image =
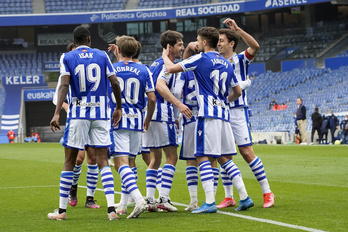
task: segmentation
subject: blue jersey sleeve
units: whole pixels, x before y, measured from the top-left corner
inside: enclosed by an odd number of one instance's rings
[[[197,66],[198,66],[200,62],[202,57],[202,53],[195,55],[190,57],[190,58],[184,60],[179,63],[182,68],[184,72],[191,71],[195,70]]]

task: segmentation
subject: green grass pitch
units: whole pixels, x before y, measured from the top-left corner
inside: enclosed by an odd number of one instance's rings
[[[213,214],[194,215],[185,211],[183,206],[178,206],[178,212],[174,213],[161,212],[157,213],[144,213],[137,219],[127,219],[122,215],[118,221],[108,221],[106,213],[106,200],[102,191],[97,191],[95,198],[102,207],[98,209],[89,209],[84,207],[86,188],[79,188],[78,193],[79,201],[76,207],[68,206],[67,212],[68,220],[64,221],[50,221],[46,215],[58,207],[59,179],[64,160],[63,147],[57,143],[44,143],[38,144],[30,143],[28,144],[0,144],[0,231],[223,231],[348,231],[348,146],[342,146],[254,145],[255,153],[262,159],[271,188],[275,195],[275,207],[267,209],[262,208],[263,201],[261,188],[245,162],[239,155],[235,157],[234,161],[240,169],[249,195],[254,200],[255,206],[245,212],[237,212],[232,208],[221,210],[228,215],[219,213]],[[185,176],[185,162],[178,161],[172,189],[170,194],[172,201],[184,204],[189,204],[189,196]],[[137,161],[138,171],[138,185],[143,195],[145,195],[145,173],[146,167],[140,156]],[[224,199],[223,187],[220,180],[216,197],[217,204]],[[79,185],[86,186],[86,175],[87,167],[84,162]],[[115,180],[115,191],[120,191],[120,179],[118,173],[113,169]],[[198,192],[200,204],[204,201],[204,193],[199,183]],[[115,194],[115,203],[119,201],[121,195]],[[234,195],[237,201],[239,197],[237,192],[234,188]],[[100,179],[97,188],[102,188]]]

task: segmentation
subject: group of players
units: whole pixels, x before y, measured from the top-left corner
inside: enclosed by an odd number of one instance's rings
[[[162,57],[158,59],[148,68],[137,60],[140,50],[140,44],[131,36],[116,37],[116,45],[110,45],[109,50],[113,52],[119,61],[112,65],[106,53],[90,47],[91,41],[89,30],[79,25],[73,32],[75,49],[62,55],[60,61],[61,73],[55,112],[50,124],[53,131],[59,129],[59,113],[67,97],[67,120],[64,135],[65,162],[60,180],[59,209],[48,214],[48,218],[54,220],[65,220],[68,201],[73,206],[77,204],[76,191],[78,178],[82,162],[77,159],[85,147],[93,148],[89,154],[87,178],[87,192],[86,207],[99,208],[93,198],[97,182],[99,169],[108,207],[108,220],[118,220],[117,214],[127,214],[127,202],[130,197],[135,203],[134,211],[126,218],[136,218],[145,210],[153,211],[164,210],[172,212],[178,211],[171,203],[169,197],[178,157],[177,152],[178,144],[177,140],[178,114],[183,114],[183,139],[179,158],[187,162],[186,176],[191,202],[186,209],[196,213],[216,213],[217,209],[235,205],[232,186],[236,188],[240,197],[240,204],[235,210],[242,211],[255,205],[248,195],[239,170],[232,160],[232,156],[237,154],[235,142],[241,154],[250,167],[261,186],[264,198],[264,209],[274,205],[274,196],[270,189],[261,160],[253,151],[247,111],[247,100],[246,89],[251,83],[247,76],[249,64],[259,49],[257,41],[242,29],[231,19],[227,19],[223,22],[231,29],[218,29],[211,27],[203,27],[197,31],[197,41],[189,43],[185,51],[182,33],[169,30],[161,34]],[[151,151],[142,155],[148,167],[146,174],[146,202],[142,196],[136,184],[137,172],[134,160],[142,147]],[[122,186],[121,200],[116,209],[114,203],[114,180],[108,161],[108,148],[116,169],[121,176]],[[221,175],[225,191],[225,200],[218,205],[214,203],[219,176],[218,161],[220,165]],[[205,203],[199,207],[197,198],[198,168],[205,195]],[[240,54],[234,53],[240,36],[249,47]],[[165,165],[161,168],[163,150],[166,158]],[[159,191],[159,199],[155,199],[156,184]],[[174,65],[174,60],[182,58],[182,53],[184,60]]]

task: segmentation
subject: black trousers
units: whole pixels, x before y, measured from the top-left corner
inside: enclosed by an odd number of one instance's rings
[[[322,136],[320,128],[320,126],[315,126],[317,127],[312,127],[311,136],[311,141],[313,144],[313,140],[315,131],[317,131],[319,138],[319,144],[322,140]]]
[[[329,128],[331,136],[331,143],[333,144],[335,142],[334,137],[335,139],[334,134],[336,130],[336,127],[332,127],[334,128]]]

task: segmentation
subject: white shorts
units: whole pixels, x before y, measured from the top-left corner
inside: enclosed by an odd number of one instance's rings
[[[197,119],[195,133],[195,156],[208,156],[218,158],[222,156],[236,155],[237,153],[234,139],[232,130],[229,122],[224,121],[220,119],[208,118],[203,118],[199,117]]]
[[[238,146],[239,147],[248,146],[252,145],[252,139],[249,124],[249,119],[247,109],[246,107],[240,107],[238,108],[234,108],[230,109],[230,122],[235,140]]]
[[[194,137],[195,133],[196,122],[191,122],[193,123],[185,124],[183,127],[183,132],[182,136],[183,136],[179,159],[184,160],[196,160],[195,155]]]
[[[148,148],[146,148],[144,147],[145,133],[142,133],[142,143],[140,148],[140,152],[138,153],[150,153],[150,149]]]
[[[176,123],[174,123],[152,121],[151,122],[147,131],[145,132],[143,146],[145,148],[162,148],[168,146],[178,146],[177,139],[177,130],[175,124]]]
[[[109,147],[111,143],[109,130],[110,130],[110,120],[99,120],[77,119],[68,119],[66,123],[64,134],[63,146],[75,149],[83,150],[89,136],[89,146],[94,147]]]
[[[142,131],[137,131],[121,129],[120,130],[116,130],[112,131],[110,135],[111,137],[111,141],[112,143],[110,148],[111,156],[112,157],[126,156],[130,156],[135,157],[139,152],[139,148],[141,144]]]

